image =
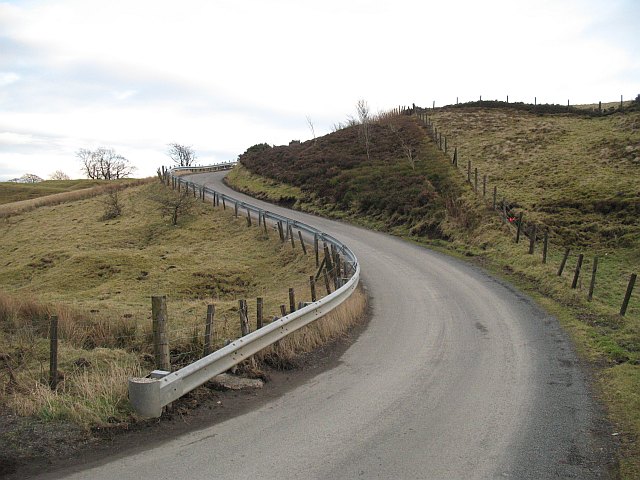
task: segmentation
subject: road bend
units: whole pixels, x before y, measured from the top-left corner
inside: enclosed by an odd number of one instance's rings
[[[231,191],[221,182],[225,172],[194,175],[189,179],[268,210],[308,223],[340,239],[354,251],[361,263],[362,279],[371,298],[372,317],[367,328],[341,357],[337,366],[314,377],[273,401],[216,425],[186,434],[143,452],[106,461],[95,468],[70,474],[67,478],[94,479],[321,479],[379,478],[386,479],[488,479],[607,478],[599,457],[597,430],[600,417],[570,343],[555,319],[536,306],[532,300],[474,266],[388,235],[274,206]]]

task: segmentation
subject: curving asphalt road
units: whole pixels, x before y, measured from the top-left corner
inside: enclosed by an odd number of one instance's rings
[[[290,479],[382,478],[387,479],[488,479],[607,478],[597,434],[599,414],[568,340],[555,319],[536,306],[530,299],[473,266],[387,235],[269,205],[232,192],[220,182],[224,173],[193,175],[193,180],[316,226],[346,242],[360,259],[363,280],[372,299],[373,315],[368,327],[341,358],[339,365],[315,377],[281,397],[254,410],[211,427],[185,435],[145,452],[109,462],[96,468],[71,475],[75,479]]]

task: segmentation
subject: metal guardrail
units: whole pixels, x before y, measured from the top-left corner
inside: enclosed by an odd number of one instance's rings
[[[332,293],[253,332],[236,340],[228,345],[175,372],[154,371],[148,378],[129,378],[129,399],[135,411],[142,417],[160,417],[163,407],[211,379],[293,332],[318,319],[338,306],[348,298],[357,287],[360,275],[360,267],[354,253],[337,239],[311,226],[265,210],[209,188],[190,182],[183,181],[180,177],[175,177],[179,184],[198,188],[211,195],[217,195],[237,208],[263,215],[264,219],[275,223],[279,221],[312,235],[319,240],[335,246],[348,261],[351,276],[346,283]],[[205,167],[186,167],[203,172],[222,170],[213,165]],[[165,172],[169,177],[173,177],[173,170]]]

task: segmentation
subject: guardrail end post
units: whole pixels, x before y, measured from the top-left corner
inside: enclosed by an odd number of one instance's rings
[[[160,380],[152,378],[140,378],[134,377],[129,379],[128,388],[130,402],[135,412],[140,416],[144,418],[157,418],[161,416],[162,412],[162,407],[160,397]]]

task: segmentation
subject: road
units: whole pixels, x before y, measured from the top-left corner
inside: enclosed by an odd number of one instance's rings
[[[77,479],[263,479],[331,479],[354,478],[412,479],[487,479],[606,478],[597,435],[599,414],[573,350],[557,321],[514,288],[463,262],[380,233],[272,206],[232,192],[220,182],[223,173],[193,175],[192,180],[321,228],[349,245],[360,260],[363,281],[371,297],[373,315],[367,328],[341,358],[338,365],[255,410],[201,430],[189,433],[145,452],[107,462],[99,466],[67,477]]]

